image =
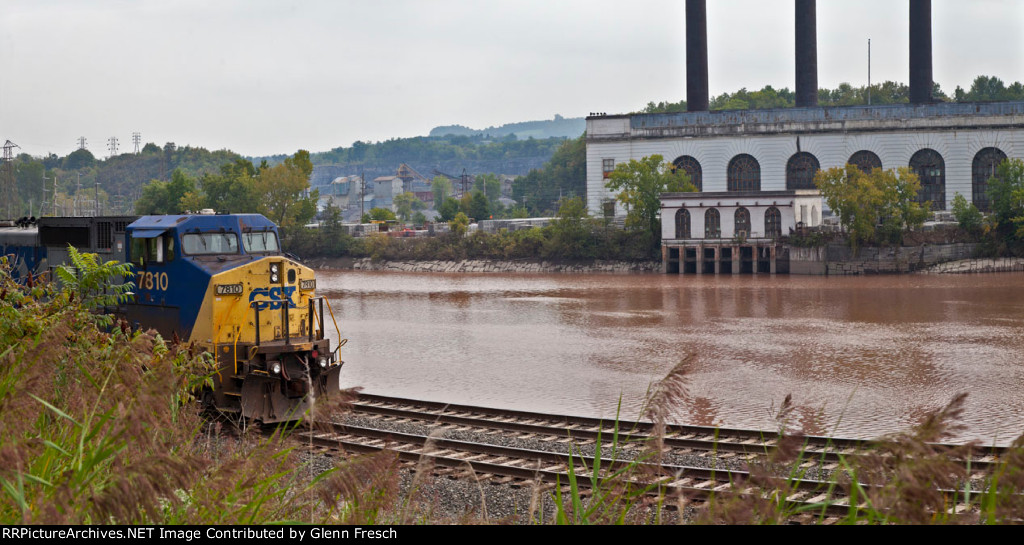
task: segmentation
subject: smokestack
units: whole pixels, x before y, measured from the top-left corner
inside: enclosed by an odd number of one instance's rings
[[[812,107],[818,105],[817,59],[816,42],[816,0],[795,0],[796,76],[796,107]]]
[[[914,104],[928,103],[932,101],[933,82],[932,59],[931,0],[910,0],[910,26],[909,30],[910,44],[910,102]]]
[[[708,74],[706,0],[686,0],[686,46],[687,68],[687,111],[707,111],[709,107]]]

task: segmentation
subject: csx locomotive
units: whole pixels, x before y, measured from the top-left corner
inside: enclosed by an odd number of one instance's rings
[[[67,262],[67,245],[100,255],[101,259],[124,261],[133,265],[135,288],[131,301],[112,310],[136,327],[156,330],[167,339],[177,338],[214,356],[217,365],[213,388],[203,392],[204,405],[266,423],[300,419],[317,399],[338,393],[341,361],[337,353],[344,340],[333,351],[326,330],[324,297],[315,297],[316,281],[313,271],[281,252],[277,227],[265,217],[254,214],[73,218],[39,218],[36,227],[10,227],[0,229],[0,247],[15,263],[15,274],[41,274]],[[338,327],[327,303],[328,318]]]

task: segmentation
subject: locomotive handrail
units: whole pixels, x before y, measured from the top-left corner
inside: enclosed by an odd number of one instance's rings
[[[338,345],[333,352],[336,355],[337,352],[344,343],[341,342],[340,328],[338,327],[336,319],[333,313],[333,310],[328,300],[324,297],[321,299],[327,301],[327,306],[331,316],[337,332],[339,341]]]

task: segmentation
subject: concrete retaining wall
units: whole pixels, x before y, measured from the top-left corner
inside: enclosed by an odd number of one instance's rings
[[[919,271],[940,263],[969,259],[974,255],[977,245],[965,243],[926,245],[909,247],[863,248],[855,255],[849,247],[844,245],[832,245],[820,248],[790,248],[790,274],[830,275],[893,274],[909,273]]]

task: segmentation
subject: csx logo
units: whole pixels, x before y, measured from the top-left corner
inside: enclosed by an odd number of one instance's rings
[[[287,302],[289,308],[297,308],[297,305],[292,300],[292,296],[295,290],[294,286],[290,287],[256,288],[251,291],[250,298],[250,302],[255,304],[251,305],[261,310],[270,309],[275,310],[282,308],[282,303]],[[257,297],[264,297],[268,300],[262,301],[256,301]]]

